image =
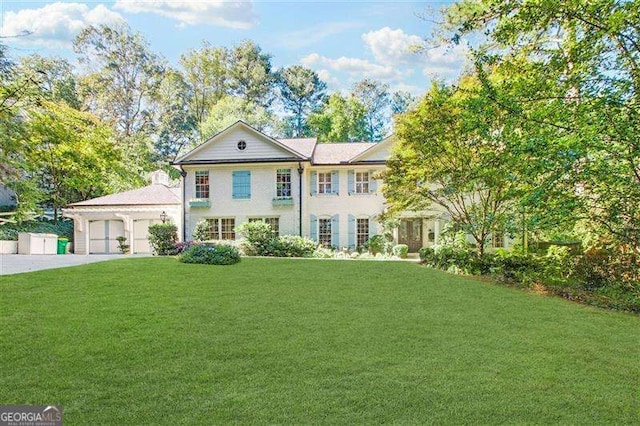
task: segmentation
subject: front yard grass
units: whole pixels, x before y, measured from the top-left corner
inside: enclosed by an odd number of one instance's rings
[[[246,259],[234,266],[186,265],[170,257],[119,260],[71,268],[0,277],[0,404],[62,404],[67,424],[345,423],[558,423],[591,424],[640,422],[640,317],[598,309],[447,274],[411,263],[262,259]]]

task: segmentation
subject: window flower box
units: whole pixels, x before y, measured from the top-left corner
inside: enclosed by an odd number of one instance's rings
[[[272,205],[275,207],[280,206],[292,206],[293,204],[293,198],[291,197],[274,197],[272,201]]]
[[[211,203],[209,199],[192,199],[190,200],[189,201],[189,205],[190,207],[199,208],[207,208],[211,206]]]

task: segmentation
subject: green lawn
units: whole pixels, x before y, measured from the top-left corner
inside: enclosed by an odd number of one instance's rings
[[[169,257],[121,260],[0,278],[0,404],[62,404],[66,424],[328,423],[624,423],[640,423],[640,317],[593,308],[447,274],[410,263],[302,260],[246,259],[234,266],[185,265]]]

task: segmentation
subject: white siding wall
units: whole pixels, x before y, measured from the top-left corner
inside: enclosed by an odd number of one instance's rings
[[[293,157],[293,154],[284,149],[277,146],[272,142],[260,136],[253,132],[240,127],[241,128],[232,129],[222,134],[219,138],[211,143],[206,143],[202,148],[187,156],[188,160],[229,160],[256,159]],[[246,141],[246,149],[241,151],[237,149],[237,145],[240,140]]]
[[[382,232],[382,227],[376,222],[376,216],[384,211],[384,198],[381,191],[382,181],[378,179],[376,192],[372,194],[355,194],[349,195],[348,188],[348,170],[367,171],[381,171],[385,167],[368,165],[362,166],[340,166],[312,167],[306,174],[305,184],[306,188],[304,195],[306,199],[306,207],[303,211],[304,231],[307,237],[310,233],[310,215],[314,214],[319,218],[329,218],[335,214],[339,214],[339,244],[340,248],[349,246],[348,219],[350,214],[358,218],[370,218],[369,232],[371,236]],[[333,170],[339,170],[339,195],[326,195],[322,194],[311,196],[310,172],[329,172]]]
[[[298,181],[298,163],[288,163],[250,164],[203,166],[189,166],[184,168],[187,173],[185,180],[186,190],[185,198],[187,240],[191,240],[194,227],[201,218],[235,218],[236,226],[247,221],[249,217],[280,217],[280,235],[291,234],[295,235],[299,234],[298,223],[299,206],[298,199],[299,190]],[[276,175],[277,169],[291,169],[293,206],[273,206],[273,199],[276,195]],[[195,171],[209,170],[210,194],[211,207],[190,207],[188,201],[195,198]],[[232,171],[251,170],[251,199],[232,199]]]
[[[236,226],[247,221],[249,217],[280,217],[280,235],[290,234],[297,235],[299,231],[298,181],[297,163],[256,164],[205,166],[186,166],[187,175],[185,179],[186,189],[186,220],[187,240],[192,239],[192,232],[197,222],[203,218],[235,218]],[[375,218],[384,210],[384,199],[381,192],[381,181],[377,181],[377,192],[373,194],[348,195],[348,170],[370,171],[383,169],[381,166],[334,166],[312,167],[306,166],[303,176],[303,213],[302,220],[303,236],[310,236],[310,223],[312,214],[321,217],[330,217],[339,214],[339,239],[341,248],[348,246],[348,219],[350,214],[358,218],[370,218],[370,236],[382,231]],[[339,170],[339,195],[311,195],[311,172],[329,172],[333,170]],[[271,204],[276,192],[276,170],[280,168],[290,168],[292,172],[292,189],[294,205],[275,207]],[[195,171],[208,170],[210,178],[210,198],[211,204],[209,208],[189,207],[189,200],[195,198]],[[251,200],[233,200],[232,195],[232,171],[251,170]]]

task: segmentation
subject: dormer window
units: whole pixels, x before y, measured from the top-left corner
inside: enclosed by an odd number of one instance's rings
[[[240,151],[244,151],[246,149],[247,145],[246,141],[242,140],[240,140],[237,144],[237,149]]]

